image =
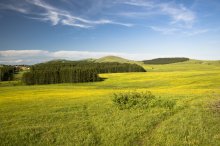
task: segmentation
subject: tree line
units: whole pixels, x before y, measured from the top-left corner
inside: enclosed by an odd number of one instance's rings
[[[2,66],[0,66],[0,81],[8,81],[13,80],[13,76],[16,71],[16,68],[14,66],[4,65]]]
[[[29,72],[24,73],[22,80],[27,84],[31,85],[34,84],[44,84],[65,83],[70,83],[89,82],[93,82],[103,80],[97,75],[100,73],[107,73],[138,72],[145,72],[145,69],[139,65],[126,63],[115,63],[117,62],[109,63],[98,63],[83,61],[57,61],[55,62],[51,62],[38,64],[31,67]]]
[[[146,64],[167,64],[181,62],[188,61],[189,59],[190,58],[178,57],[176,58],[160,58],[149,60],[144,60],[143,62]]]

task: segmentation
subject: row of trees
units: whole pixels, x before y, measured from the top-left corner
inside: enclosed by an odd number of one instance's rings
[[[176,58],[160,58],[149,60],[144,60],[143,62],[146,64],[167,64],[181,62],[188,61],[189,59],[190,58],[178,57]]]
[[[8,81],[13,80],[13,76],[16,71],[15,67],[6,65],[2,65],[4,66],[0,66],[0,81]]]
[[[93,82],[103,80],[97,75],[100,73],[107,73],[128,72],[145,72],[144,68],[135,64],[131,64],[125,63],[122,64],[118,63],[97,63],[81,61],[64,61],[66,62],[60,61],[62,62],[53,62],[38,64],[31,67],[30,72],[24,73],[22,80],[27,84],[31,85],[32,84],[43,84],[64,83],[70,83],[89,82]]]
[[[68,68],[62,68],[64,69],[54,70],[43,70],[33,71],[25,73],[24,74],[22,79],[23,81],[24,82],[29,85],[36,84],[46,84],[65,83],[69,83],[88,82],[92,82],[101,80],[98,76],[98,75],[95,71],[82,69]]]

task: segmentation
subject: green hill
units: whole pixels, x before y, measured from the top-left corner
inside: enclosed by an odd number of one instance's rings
[[[93,58],[88,58],[86,59],[81,60],[79,61],[91,62],[95,62],[97,60]]]
[[[122,58],[123,57],[113,56],[107,56],[100,58],[94,61],[99,63],[104,62],[111,62],[126,63],[135,63],[135,61],[130,60]]]
[[[71,60],[61,59],[55,59],[53,60],[48,61],[44,62],[41,63],[62,63],[69,62]]]

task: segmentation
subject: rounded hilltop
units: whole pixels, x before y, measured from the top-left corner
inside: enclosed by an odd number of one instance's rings
[[[134,62],[134,61],[126,59],[121,57],[115,56],[104,56],[106,57],[102,57],[94,61],[99,63],[102,62],[111,62],[126,63],[130,63]]]

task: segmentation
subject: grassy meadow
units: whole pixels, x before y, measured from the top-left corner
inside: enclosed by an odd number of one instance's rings
[[[33,85],[31,86],[23,85],[17,78],[16,81],[0,82],[0,145],[14,145],[18,146],[33,145],[117,145],[165,145],[169,146],[190,145],[199,145],[220,146],[220,62],[216,61],[203,61],[189,60],[191,61],[164,65],[143,65],[149,72],[127,73],[100,74],[105,80],[101,82],[87,83],[61,84],[41,85]],[[128,91],[150,91],[157,97],[156,106],[150,107],[145,109],[141,108],[120,110],[112,101],[113,93]],[[169,108],[160,104],[164,101],[172,101],[175,106]]]

